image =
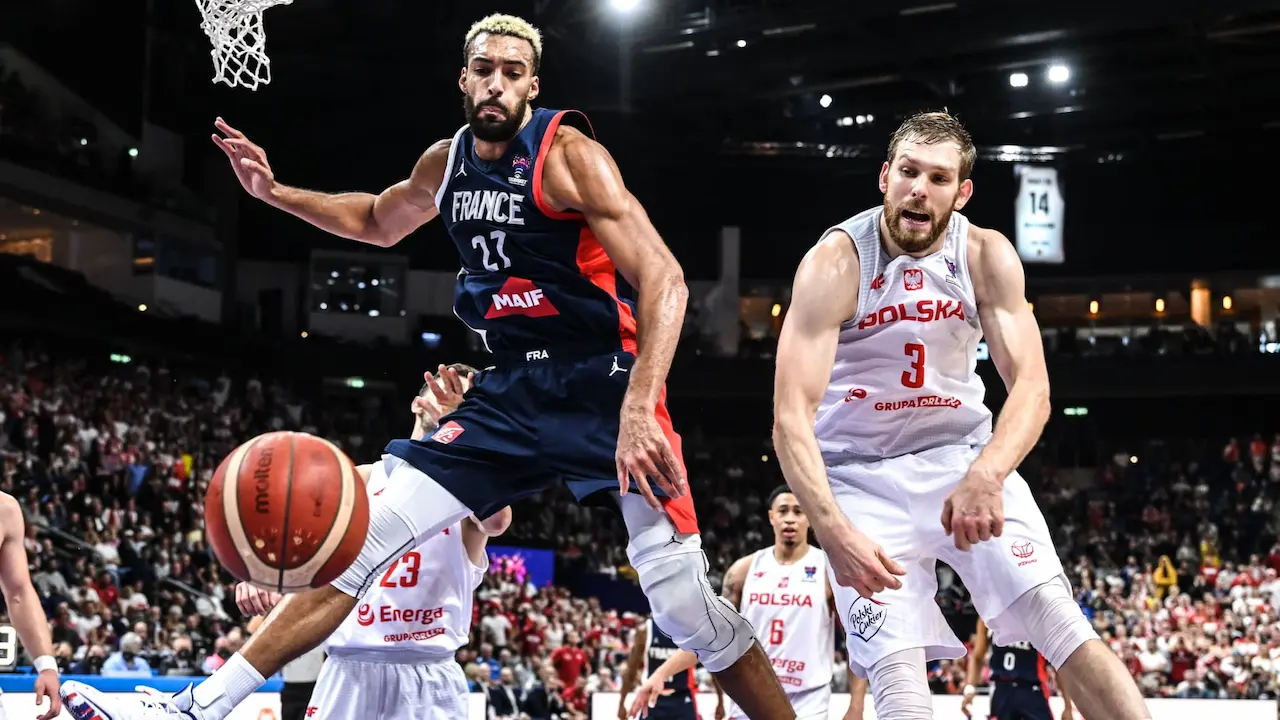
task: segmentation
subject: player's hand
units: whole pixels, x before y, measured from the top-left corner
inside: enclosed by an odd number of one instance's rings
[[[242,582],[237,584],[235,592],[237,608],[247,616],[265,615],[277,604],[281,601],[283,596],[279,593],[263,590],[247,583]]]
[[[39,673],[34,684],[34,689],[37,708],[43,703],[44,699],[48,698],[50,706],[48,711],[39,716],[38,720],[52,720],[60,715],[62,708],[62,701],[59,693],[60,683],[58,671],[50,669]]]
[[[652,479],[667,496],[674,499],[689,494],[683,467],[677,459],[669,441],[657,421],[652,409],[625,404],[621,412],[616,454],[616,463],[620,495],[626,495],[630,486],[629,479],[634,479],[639,491],[654,509],[661,510],[661,504],[649,486],[648,479]]]
[[[1065,707],[1060,715],[1060,720],[1074,720],[1074,715],[1073,710],[1069,707]]]
[[[1004,477],[984,466],[975,463],[969,470],[956,488],[945,501],[941,517],[941,523],[947,535],[953,537],[956,549],[967,552],[973,545],[1002,535],[1004,524],[1002,496]]]
[[[265,151],[251,141],[241,132],[232,127],[219,117],[215,121],[215,127],[226,136],[211,135],[213,141],[228,157],[240,183],[249,194],[261,200],[268,200],[275,186],[274,174],[269,165]]]
[[[429,417],[433,424],[438,425],[441,418],[455,411],[462,402],[464,394],[470,387],[473,375],[462,376],[455,368],[440,365],[436,373],[424,372],[424,380],[430,392],[430,397],[423,396],[415,397],[411,405],[412,412],[416,415]]]
[[[714,720],[725,720],[726,712],[723,699],[718,703],[713,715]],[[861,720],[860,717],[855,720]]]
[[[831,527],[819,530],[815,524],[814,529],[822,546],[826,552],[838,585],[854,589],[863,597],[870,598],[886,589],[897,589],[902,587],[902,582],[897,577],[906,575],[906,570],[888,555],[883,548],[853,526],[842,514]]]
[[[972,712],[971,708],[976,692],[975,687],[971,686],[965,686],[960,711],[968,718],[972,718]]]
[[[632,718],[641,717],[648,718],[649,710],[655,707],[659,697],[671,694],[675,691],[665,688],[665,679],[661,682],[656,682],[658,676],[652,676],[637,688],[629,710],[625,710],[621,702],[619,710],[619,720],[624,720],[628,717]]]

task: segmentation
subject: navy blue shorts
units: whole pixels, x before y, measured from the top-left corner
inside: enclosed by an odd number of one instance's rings
[[[670,695],[668,696],[660,696],[654,707],[650,709],[647,717],[651,720],[698,720],[695,699],[690,695]]]
[[[1019,683],[995,682],[993,687],[989,720],[1054,720],[1050,707],[1047,691],[1044,686]]]
[[[580,502],[601,491],[618,490],[615,456],[621,407],[635,357],[624,350],[602,354],[575,354],[550,348],[545,359],[504,358],[504,365],[480,372],[457,410],[443,418],[435,432],[423,441],[395,440],[388,445],[385,452],[402,459],[435,480],[482,520],[513,502],[564,482]],[[668,513],[681,533],[698,532],[692,500],[688,495],[675,500],[663,499]],[[665,390],[654,415],[683,466],[680,436],[673,429],[665,404]]]

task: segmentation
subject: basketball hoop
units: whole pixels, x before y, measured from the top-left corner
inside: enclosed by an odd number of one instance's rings
[[[221,82],[231,87],[242,86],[255,91],[259,86],[271,83],[270,62],[265,50],[265,31],[262,15],[265,10],[278,5],[290,4],[294,0],[195,0],[202,14],[202,28],[214,46],[211,53],[215,69],[214,84]]]

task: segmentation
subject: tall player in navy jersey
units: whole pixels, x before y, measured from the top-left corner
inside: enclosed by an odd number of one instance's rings
[[[969,718],[971,703],[976,694],[975,686],[981,682],[981,669],[989,653],[990,681],[991,687],[989,720],[1054,720],[1049,704],[1051,667],[1042,655],[1028,643],[1020,642],[1005,646],[991,643],[989,630],[984,621],[979,618],[973,640],[973,647],[969,655],[966,684],[963,695],[962,711]],[[1063,699],[1064,709],[1059,720],[1074,720],[1073,705],[1065,688],[1059,683],[1059,691]]]
[[[392,246],[440,215],[462,258],[454,310],[481,338],[498,365],[477,375],[461,406],[428,439],[392,441],[386,452],[404,460],[372,507],[369,534],[360,556],[332,586],[292,595],[279,605],[249,642],[209,679],[170,698],[148,697],[144,702],[82,696],[72,712],[99,712],[116,720],[173,716],[221,720],[288,661],[320,643],[336,629],[380,574],[403,553],[473,513],[482,520],[512,502],[564,481],[582,501],[610,491],[629,531],[628,554],[658,623],[682,648],[691,649],[752,718],[787,720],[796,717],[750,625],[711,589],[677,436],[665,407],[665,380],[681,329],[687,296],[682,270],[625,184],[611,156],[590,134],[563,123],[575,114],[535,108],[542,44],[539,32],[520,18],[495,14],[474,25],[465,37],[460,84],[468,124],[423,152],[409,177],[377,195],[358,193],[326,194],[278,184],[263,150],[219,118],[214,142],[227,154],[242,185],[250,194],[336,235],[382,247]],[[615,288],[619,272],[639,292],[636,310],[620,301]]]

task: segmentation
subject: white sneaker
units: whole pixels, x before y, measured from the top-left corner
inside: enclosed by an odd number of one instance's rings
[[[62,684],[60,694],[67,710],[77,720],[168,720],[172,719],[199,720],[198,716],[189,710],[192,706],[192,685],[172,696],[166,696],[151,688],[139,686],[135,689],[143,695],[139,697],[118,696],[113,697],[83,683],[69,680]]]

